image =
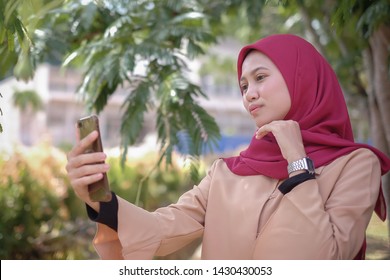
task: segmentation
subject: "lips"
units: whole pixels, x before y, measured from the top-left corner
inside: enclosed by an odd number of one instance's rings
[[[248,109],[250,113],[254,113],[257,109],[261,108],[261,106],[256,104],[252,104],[250,105],[249,105]]]

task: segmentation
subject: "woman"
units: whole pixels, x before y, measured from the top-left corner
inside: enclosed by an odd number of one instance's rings
[[[258,128],[248,148],[236,157],[216,160],[203,180],[191,190],[182,195],[177,203],[150,213],[114,195],[112,201],[105,203],[90,202],[86,186],[102,177],[102,173],[108,170],[108,164],[94,164],[105,159],[105,154],[83,154],[84,149],[98,136],[96,132],[81,140],[69,154],[67,170],[76,193],[87,204],[89,216],[98,223],[98,231],[94,240],[95,247],[102,259],[150,259],[154,256],[172,253],[197,238],[202,237],[202,259],[343,259],[364,258],[365,232],[374,209],[381,218],[385,218],[385,206],[380,186],[381,176],[390,169],[390,160],[378,150],[366,145],[354,143],[350,122],[342,92],[333,70],[311,44],[294,35],[272,35],[245,47],[239,53],[237,67],[239,80],[244,106],[254,120]]]

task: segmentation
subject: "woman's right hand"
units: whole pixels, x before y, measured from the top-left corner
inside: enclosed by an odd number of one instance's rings
[[[88,185],[97,181],[103,178],[103,173],[108,171],[109,165],[104,162],[106,158],[106,154],[101,152],[95,153],[84,153],[85,149],[97,139],[98,135],[98,131],[94,131],[80,141],[78,132],[77,134],[77,143],[67,155],[68,162],[66,168],[71,185],[77,196],[96,211],[99,213],[100,207],[98,202],[92,202],[90,199],[88,189]]]

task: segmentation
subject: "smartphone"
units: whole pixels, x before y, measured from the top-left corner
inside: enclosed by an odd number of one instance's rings
[[[100,134],[99,123],[99,118],[95,115],[90,115],[82,118],[77,121],[77,125],[80,135],[80,139],[82,139],[88,135],[94,130],[98,131],[99,135],[97,139],[89,146],[83,151],[86,153],[103,152],[103,147]],[[103,172],[103,178],[96,182],[89,185],[88,186],[89,195],[91,200],[96,202],[101,201],[105,202],[110,201],[112,196],[109,185],[107,174]]]

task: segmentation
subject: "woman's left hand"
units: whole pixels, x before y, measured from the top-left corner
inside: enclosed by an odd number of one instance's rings
[[[290,163],[301,158],[306,157],[306,153],[304,147],[302,139],[301,131],[299,125],[296,121],[288,120],[279,120],[277,121],[273,121],[259,128],[256,133],[256,139],[260,139],[269,133],[272,133],[275,137],[281,151],[283,157]]]

